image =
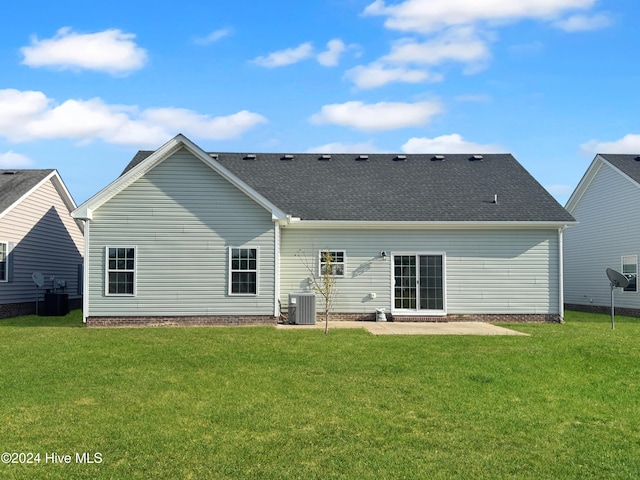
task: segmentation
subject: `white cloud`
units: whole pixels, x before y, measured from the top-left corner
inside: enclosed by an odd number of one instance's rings
[[[0,153],[0,168],[27,168],[33,165],[34,162],[29,158],[21,154],[14,153],[13,150],[5,153]]]
[[[612,20],[609,15],[602,13],[589,16],[590,15],[574,15],[562,20],[560,20],[554,23],[555,26],[567,32],[575,32],[596,30],[608,27],[612,24]]]
[[[344,143],[338,142],[330,143],[309,148],[306,152],[311,153],[360,153],[364,152],[371,153],[381,153],[382,151],[375,146],[370,140],[369,142],[355,143]]]
[[[498,145],[484,144],[479,144],[465,140],[460,134],[451,134],[449,135],[444,135],[433,138],[411,138],[401,147],[403,152],[408,153],[497,153],[505,150]]]
[[[224,28],[213,31],[204,37],[195,38],[194,42],[199,45],[206,46],[216,42],[221,39],[232,34],[234,30],[231,28]]]
[[[341,104],[332,104],[323,106],[320,112],[313,115],[310,119],[312,123],[321,124],[335,124],[365,131],[380,131],[412,127],[427,124],[431,117],[443,111],[440,103],[435,101],[428,101],[415,103],[387,102],[382,102],[374,104],[367,104],[357,101],[352,101]]]
[[[347,49],[343,41],[339,39],[332,39],[327,44],[327,50],[317,55],[317,60],[320,64],[324,66],[329,67],[337,66],[339,61],[340,55]]]
[[[581,151],[587,155],[594,155],[598,153],[606,153],[613,154],[617,153],[622,154],[636,154],[640,153],[640,134],[628,134],[618,140],[610,142],[604,142],[596,140],[591,140],[586,143],[581,145]]]
[[[433,32],[451,26],[476,24],[480,22],[494,24],[512,23],[525,19],[537,19],[544,20],[555,19],[570,10],[583,9],[589,9],[594,5],[596,0],[520,0],[516,1],[494,0],[410,0],[387,6],[383,0],[376,0],[365,8],[364,15],[377,15],[386,17],[385,26],[390,29],[419,32]]]
[[[390,53],[381,59],[387,63],[399,64],[437,65],[447,62],[454,62],[470,64],[485,62],[490,58],[490,51],[485,41],[481,40],[473,29],[468,27],[460,27],[447,30],[442,34],[427,42],[418,42],[414,40],[404,39],[394,42]]]
[[[68,27],[60,29],[52,39],[39,40],[36,36],[31,39],[31,46],[21,48],[21,52],[24,56],[23,64],[33,67],[50,67],[62,69],[85,69],[106,72],[112,74],[125,74],[142,68],[147,60],[147,53],[134,42],[135,35],[125,33],[117,29],[111,29],[96,33],[84,34],[75,33]]]
[[[0,91],[0,136],[16,142],[43,139],[71,139],[83,142],[102,140],[108,143],[142,145],[156,145],[165,141],[179,132],[198,138],[209,139],[225,139],[237,137],[259,124],[268,122],[262,115],[244,110],[231,115],[214,117],[189,110],[169,107],[165,108],[153,108],[141,110],[136,106],[106,104],[100,97],[88,100],[69,99],[59,104],[48,98],[41,92],[8,89]]]
[[[177,132],[188,128],[190,134],[196,137],[218,140],[237,137],[242,133],[255,125],[266,122],[265,118],[258,114],[245,110],[224,117],[213,117],[195,112],[191,110],[176,108],[158,108],[143,111],[140,116],[144,123],[150,125],[161,125],[165,128]]]
[[[548,22],[567,31],[589,30],[609,26],[611,21],[607,14],[588,14],[597,0],[436,0],[376,0],[364,8],[363,15],[385,17],[384,26],[391,30],[414,34],[416,38],[406,38],[395,42],[388,54],[378,59],[373,64],[401,66],[409,65],[432,68],[441,64],[454,62],[462,65],[464,74],[475,74],[486,68],[492,56],[490,47],[495,38],[494,30],[499,27],[527,20]],[[380,81],[364,88],[373,88],[396,80]],[[353,81],[361,80],[357,70],[350,76]]]
[[[366,66],[358,66],[351,69],[346,72],[345,77],[353,82],[359,89],[369,89],[381,87],[387,84],[396,82],[405,83],[421,83],[429,81],[436,82],[443,80],[442,74],[432,74],[424,70],[420,70],[401,67],[397,67],[385,66],[383,63],[375,62]]]
[[[313,55],[313,47],[311,42],[306,42],[297,47],[273,52],[266,56],[257,57],[251,62],[267,68],[275,68],[293,64],[309,58]]]

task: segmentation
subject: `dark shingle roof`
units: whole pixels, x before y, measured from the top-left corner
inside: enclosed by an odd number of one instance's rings
[[[383,221],[460,221],[499,222],[503,221],[574,222],[573,217],[509,154],[484,154],[481,159],[473,159],[473,155],[461,154],[445,154],[443,161],[432,154],[368,154],[366,161],[356,154],[331,154],[330,160],[323,160],[321,154],[294,154],[291,160],[283,154],[267,153],[257,154],[254,160],[241,153],[219,153],[216,160],[255,190],[288,214],[308,220]],[[140,151],[126,168],[125,172],[144,160],[153,152]]]
[[[55,170],[49,169],[26,169],[16,170],[6,169],[0,171],[0,214],[8,208],[47,176]]]
[[[624,154],[598,154],[603,158],[617,168],[630,177],[635,181],[640,184],[640,155]]]

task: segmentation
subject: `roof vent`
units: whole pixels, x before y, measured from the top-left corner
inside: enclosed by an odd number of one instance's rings
[[[5,171],[4,170],[3,175],[15,175],[19,172],[15,171]]]
[[[432,157],[432,161],[443,161],[445,158],[445,156],[443,155],[435,155]]]
[[[368,160],[369,156],[367,155],[360,155],[355,159],[358,161],[364,161]]]
[[[635,161],[640,161],[640,156],[636,156],[635,159]]]
[[[474,155],[469,159],[472,161],[479,161],[483,159],[483,156],[478,154]]]
[[[406,160],[406,155],[396,155],[393,160],[396,161],[402,161]]]
[[[218,159],[218,154],[216,153],[210,153],[208,154],[211,158],[215,159]]]
[[[329,154],[323,154],[317,159],[320,160],[329,160],[331,159],[331,155]]]
[[[290,154],[286,154],[281,157],[281,160],[293,160],[294,156],[295,155]]]
[[[255,160],[256,158],[256,154],[248,154],[243,158],[246,160]]]

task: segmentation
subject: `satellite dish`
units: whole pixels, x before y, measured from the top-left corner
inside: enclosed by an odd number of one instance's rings
[[[616,328],[615,327],[615,318],[614,295],[614,289],[618,287],[625,288],[629,285],[629,279],[622,274],[610,268],[606,268],[606,273],[610,281],[611,291],[611,321],[612,329]]]
[[[32,274],[32,278],[34,282],[36,285],[36,294],[35,307],[36,317],[39,313],[38,312],[39,292],[39,289],[44,285],[45,281],[43,276],[41,272],[36,272]]]
[[[44,285],[45,281],[43,276],[40,272],[36,272],[32,274],[32,278],[37,287],[40,288]]]
[[[606,273],[610,281],[611,281],[612,287],[617,287],[626,288],[629,284],[629,279],[622,274],[610,268],[606,268]]]

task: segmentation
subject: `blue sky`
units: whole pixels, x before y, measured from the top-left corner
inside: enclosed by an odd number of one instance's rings
[[[179,132],[207,151],[258,152],[349,152],[464,153],[511,152],[563,205],[596,153],[640,153],[638,33],[635,25],[640,6],[632,0],[352,0],[210,2],[203,0],[172,2],[138,0],[99,2],[57,0],[53,9],[50,2],[10,2],[0,34],[0,168],[57,168],[76,202],[80,204],[116,178],[138,149],[156,149]]]

